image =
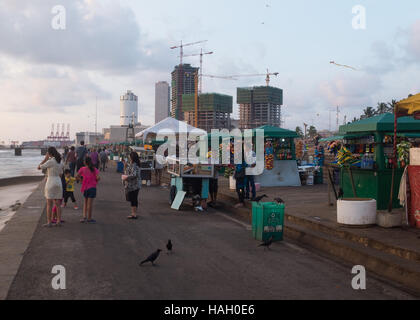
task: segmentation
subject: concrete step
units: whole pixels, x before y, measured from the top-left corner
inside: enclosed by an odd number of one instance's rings
[[[409,289],[410,293],[415,295],[420,296],[420,263],[402,258],[392,254],[365,246],[364,244],[337,237],[330,234],[312,230],[307,226],[303,226],[287,220],[284,232],[286,239],[292,239],[305,247],[309,247],[325,254],[334,259],[338,259],[354,265],[361,265],[365,267],[367,271],[387,280],[397,286],[401,285]]]
[[[360,244],[364,246],[391,254],[404,259],[420,263],[420,253],[418,252],[396,246],[368,237],[361,236],[351,231],[351,228],[339,227],[338,229],[336,224],[329,221],[324,221],[321,223],[318,221],[313,221],[309,218],[305,218],[285,213],[285,220],[287,221],[299,225],[310,228],[311,230],[318,231],[325,233],[338,238],[348,240]]]
[[[337,224],[330,221],[320,221],[312,220],[311,218],[288,214],[289,209],[286,206],[285,220],[307,227],[313,230],[315,230],[329,234],[341,239],[345,239],[365,246],[391,254],[404,259],[416,262],[420,262],[420,252],[400,247],[374,239],[370,237],[361,236],[353,231],[349,228],[341,227],[337,228]],[[247,207],[239,209],[231,208],[227,205],[225,206],[230,212],[238,214],[250,223],[252,220],[252,208],[250,203],[247,203]],[[229,202],[238,200],[234,197],[235,193],[223,194],[220,198]]]

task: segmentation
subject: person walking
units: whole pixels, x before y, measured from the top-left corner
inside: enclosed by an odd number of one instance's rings
[[[83,166],[84,168],[85,159],[88,153],[88,151],[86,147],[85,146],[85,142],[81,140],[80,145],[76,150],[76,159],[77,157],[76,163],[76,167],[78,173]]]
[[[89,156],[90,157],[95,168],[99,169],[99,155],[95,148],[93,148],[90,153]]]
[[[74,177],[75,175],[76,164],[77,158],[74,146],[71,146],[70,150],[67,155],[66,161],[66,165],[68,164],[71,176]]]
[[[125,173],[122,177],[125,189],[126,199],[131,205],[131,215],[126,218],[133,220],[137,220],[138,199],[139,193],[141,186],[141,175],[140,160],[138,154],[135,152],[131,152],[129,156],[129,161],[125,167]]]
[[[99,154],[100,166],[102,171],[105,172],[106,167],[108,160],[108,155],[104,147],[104,149],[101,150]]]
[[[234,177],[236,181],[236,191],[238,195],[239,203],[234,208],[245,207],[245,176],[246,168],[244,164],[237,164],[235,168],[235,172]]]
[[[47,205],[46,212],[47,210],[47,223],[42,226],[47,227],[52,227],[52,209],[55,204],[57,218],[56,222],[56,226],[61,226],[61,209],[60,202],[62,198],[63,194],[63,189],[62,185],[61,176],[63,173],[63,165],[61,162],[61,156],[59,152],[53,147],[49,147],[46,155],[44,159],[38,167],[38,170],[46,170],[47,174],[47,180],[45,185],[44,194],[46,199]]]
[[[245,178],[245,199],[249,200],[250,198],[250,190],[251,188],[252,198],[253,199],[257,198],[256,197],[256,189],[254,175],[246,175]],[[249,164],[246,161],[246,160],[251,161],[256,158],[256,154],[252,149],[251,147],[245,144],[245,146],[244,150],[246,155],[245,160],[245,163],[248,168]],[[252,168],[256,166],[256,164],[254,164],[249,167],[253,167]]]
[[[86,157],[85,162],[86,166],[82,167],[78,172],[76,178],[79,182],[82,178],[82,184],[81,191],[84,197],[83,212],[83,218],[79,221],[82,223],[97,223],[92,217],[93,207],[94,198],[95,200],[97,193],[97,184],[100,180],[99,174],[99,170],[95,168],[90,157]]]

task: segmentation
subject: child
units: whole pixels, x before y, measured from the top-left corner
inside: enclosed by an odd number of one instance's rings
[[[81,191],[84,197],[83,214],[83,218],[79,221],[82,223],[97,223],[92,217],[93,206],[93,202],[96,197],[96,188],[97,184],[100,179],[99,175],[99,171],[94,165],[90,157],[86,157],[85,162],[86,166],[81,168],[78,172],[76,178],[79,182],[82,178],[82,186]]]
[[[78,210],[78,206],[77,206],[75,197],[74,196],[74,184],[76,180],[76,178],[72,177],[71,172],[71,170],[67,169],[64,172],[64,173],[66,184],[64,195],[64,207],[68,206],[67,205],[68,200],[70,197],[74,205],[74,209],[77,210]]]

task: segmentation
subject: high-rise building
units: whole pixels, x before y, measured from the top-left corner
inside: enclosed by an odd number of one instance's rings
[[[120,98],[120,125],[123,126],[128,126],[129,124],[134,122],[136,125],[139,121],[138,120],[138,98],[132,91],[128,90],[126,94],[122,95]]]
[[[175,66],[174,70],[171,74],[172,100],[171,112],[171,116],[179,120],[184,120],[184,111],[182,107],[182,94],[194,94],[196,90],[195,81],[195,75],[198,71],[198,68],[193,67],[189,64],[183,64],[181,65]]]
[[[165,81],[160,81],[155,84],[155,123],[157,123],[169,117],[170,111],[170,88],[169,84]]]
[[[261,87],[243,88],[237,88],[237,102],[240,106],[240,123],[239,125],[240,129],[250,129],[257,128],[264,125],[268,125],[277,127],[281,127],[282,122],[281,111],[281,107],[283,103],[283,90],[279,88],[268,86],[259,86]]]
[[[230,115],[233,110],[233,97],[231,96],[214,93],[207,93],[198,95],[198,103],[197,107],[198,115],[196,118],[195,109],[195,94],[183,95],[183,107],[185,119],[187,123],[209,132],[213,129],[230,129],[231,124],[230,121]]]

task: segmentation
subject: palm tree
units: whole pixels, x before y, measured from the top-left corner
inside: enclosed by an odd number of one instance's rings
[[[392,101],[388,103],[389,112],[393,113],[395,109],[395,107],[397,103],[397,101],[393,99]]]
[[[362,113],[361,119],[367,119],[372,117],[376,115],[376,112],[374,108],[370,107],[365,107],[367,108],[363,110],[363,115]]]
[[[377,107],[376,114],[382,114],[389,113],[390,111],[390,107],[388,102],[388,104],[383,102],[381,102],[377,104]]]
[[[301,127],[297,126],[295,132],[296,130],[296,132],[299,136],[300,137],[302,138],[304,135],[302,130]]]

